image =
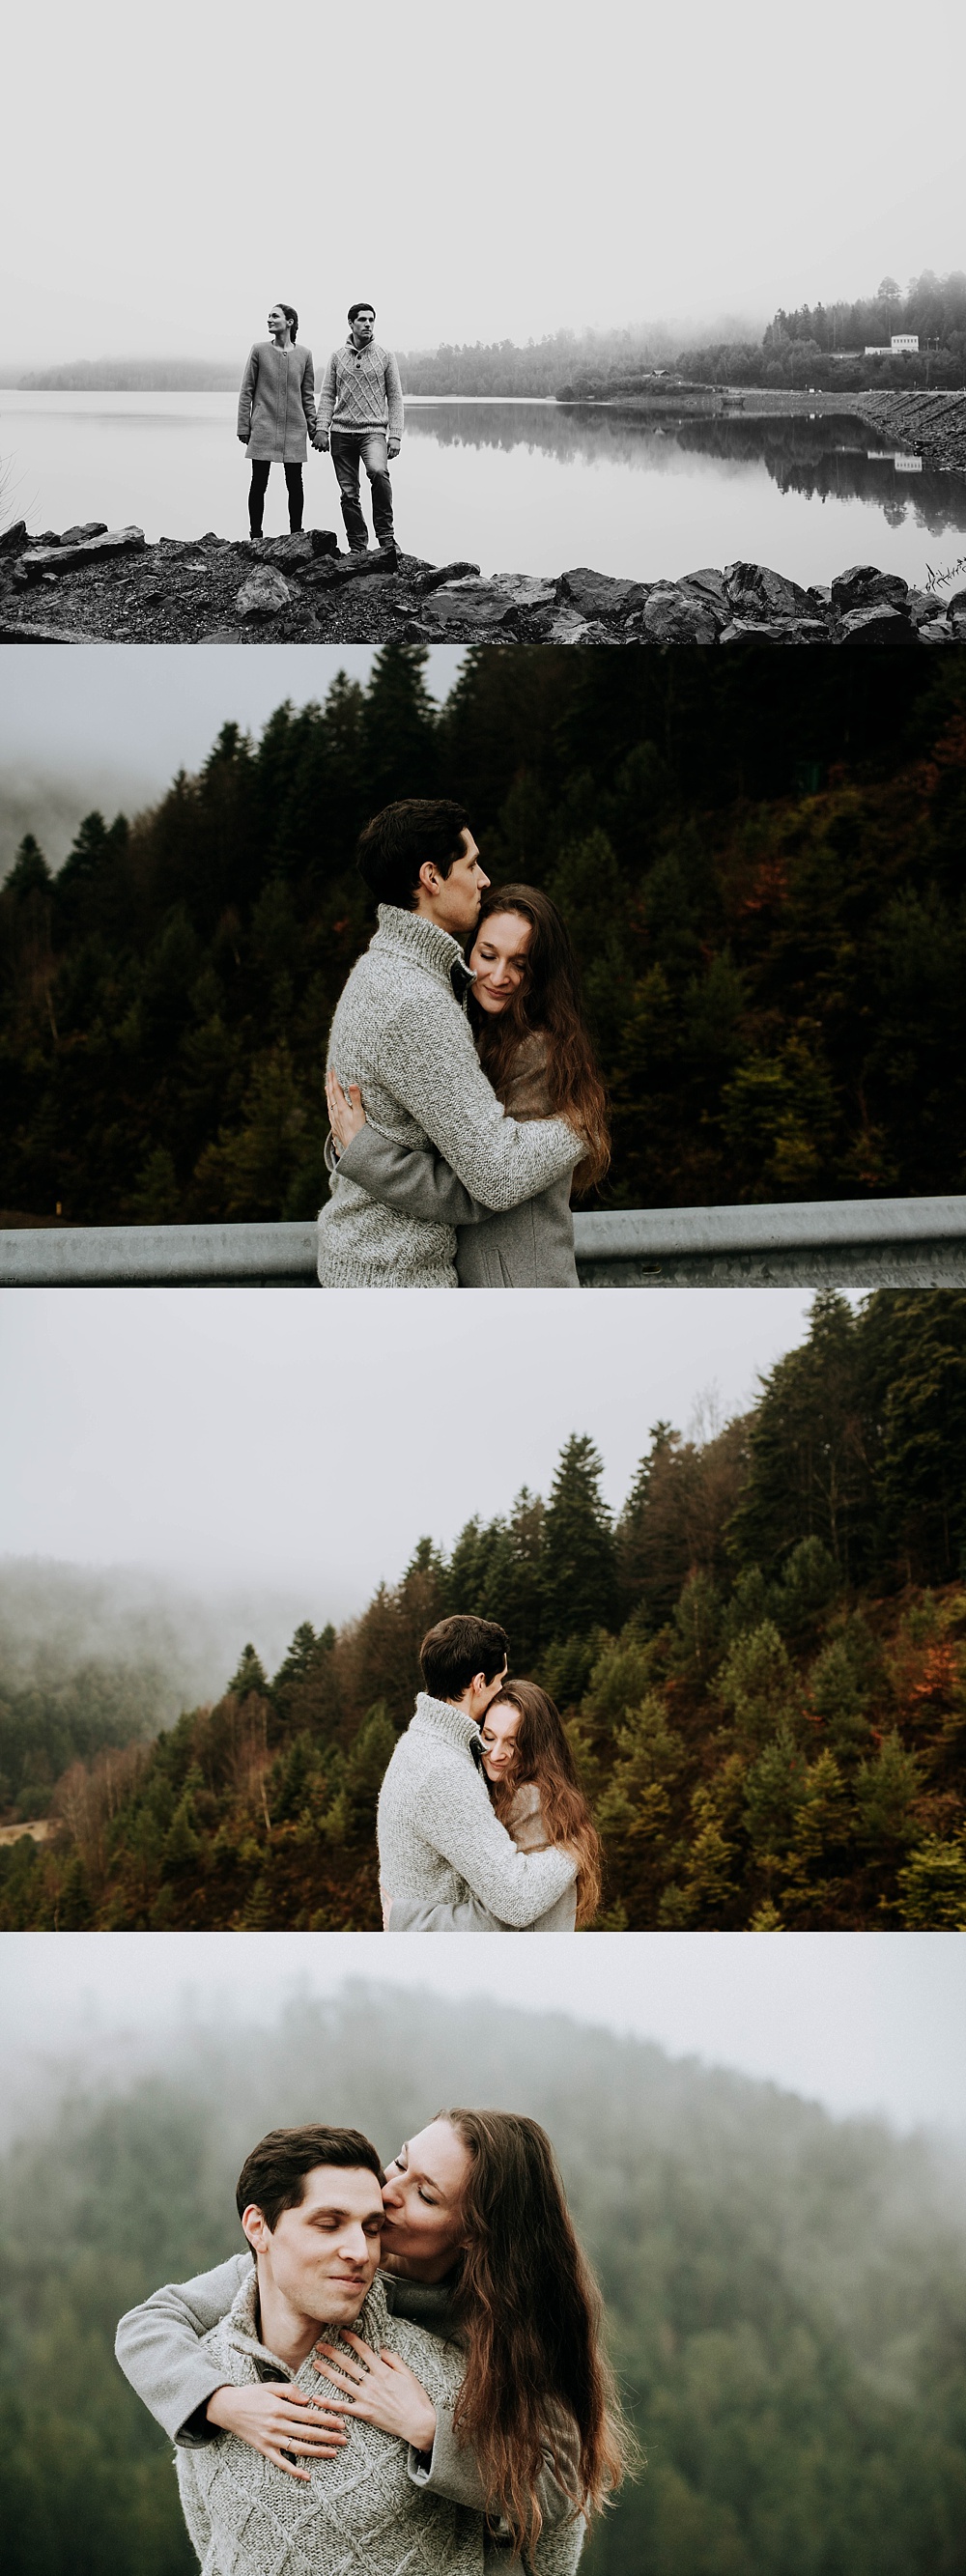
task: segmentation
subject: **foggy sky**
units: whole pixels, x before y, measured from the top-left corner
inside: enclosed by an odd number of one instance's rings
[[[0,2045],[6,2062],[79,2053],[80,2066],[117,2062],[129,2071],[162,2061],[171,2036],[187,2025],[271,2026],[294,1990],[329,1995],[351,1978],[428,1989],[456,2000],[485,1996],[528,2011],[564,2011],[578,2024],[595,2024],[657,2041],[675,2056],[693,2055],[817,2100],[834,2113],[883,2113],[899,2126],[966,2127],[966,2054],[961,2046],[966,1994],[966,1944],[957,1934],[665,1933],[597,1936],[568,1943],[564,1984],[560,1942],[510,1934],[410,1943],[376,1934],[154,1934],[6,1935]],[[573,2077],[579,2082],[579,2036],[574,2042]]]
[[[761,0],[689,0],[675,11],[631,11],[624,0],[602,0],[592,14],[552,9],[548,0],[489,0],[488,8],[454,8],[448,0],[373,0],[363,20],[293,0],[279,29],[252,0],[174,0],[154,14],[99,0],[82,11],[59,0],[43,13],[12,13],[3,44],[7,95],[35,107],[6,121],[0,213],[0,352],[19,366],[111,352],[239,355],[263,329],[268,304],[280,294],[300,308],[304,337],[323,357],[342,333],[349,300],[375,298],[380,336],[402,348],[713,313],[873,291],[881,276],[963,265],[963,153],[954,108],[964,69],[964,20],[958,0],[936,0],[919,23],[895,0],[816,0],[805,17]]]
[[[804,1337],[810,1297],[804,1290],[693,1290],[443,1295],[264,1290],[19,1290],[0,1299],[0,1417],[4,1422],[5,1470],[0,1497],[0,1554],[62,1558],[81,1564],[135,1564],[220,1588],[246,1580],[306,1595],[303,1615],[317,1622],[364,1604],[379,1579],[396,1580],[423,1532],[448,1546],[468,1517],[506,1511],[522,1484],[547,1493],[561,1446],[571,1432],[589,1433],[604,1454],[606,1497],[619,1508],[659,1417],[686,1429],[696,1403],[715,1386],[724,1415],[753,1399],[757,1374]]]
[[[196,770],[207,757],[224,722],[233,721],[256,735],[285,698],[299,706],[324,699],[339,669],[365,686],[375,647],[261,644],[251,651],[231,645],[188,650],[181,646],[63,648],[0,646],[0,881],[26,832],[33,831],[51,865],[59,866],[73,840],[80,819],[96,807],[110,819],[121,809],[130,817],[159,799],[179,769]],[[431,694],[440,702],[451,690],[464,655],[459,647],[431,646],[426,676]]]

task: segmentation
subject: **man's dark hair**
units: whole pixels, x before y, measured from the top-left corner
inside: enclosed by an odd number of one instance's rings
[[[377,900],[404,909],[414,909],[421,865],[431,861],[443,878],[448,877],[454,861],[462,855],[462,833],[470,827],[464,805],[452,800],[404,799],[388,805],[365,825],[357,844],[356,865],[366,885]]]
[[[351,305],[348,310],[347,319],[351,325],[360,312],[366,311],[371,312],[375,320],[375,306],[369,301],[364,299]]]
[[[381,2184],[384,2170],[377,2150],[365,2136],[350,2129],[314,2125],[273,2130],[263,2137],[246,2159],[237,2183],[236,2200],[239,2217],[250,2203],[259,2208],[269,2229],[274,2231],[282,2211],[301,2205],[307,2174],[321,2166],[369,2170]]]
[[[455,1615],[438,1622],[424,1637],[420,1651],[420,1663],[426,1690],[434,1698],[450,1700],[459,1698],[481,1671],[488,1682],[502,1672],[508,1658],[508,1641],[505,1631],[497,1623],[472,1616]]]

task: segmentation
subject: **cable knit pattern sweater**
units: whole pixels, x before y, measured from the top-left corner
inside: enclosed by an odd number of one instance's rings
[[[348,2446],[334,2459],[311,2462],[309,2486],[298,2484],[249,2446],[230,2434],[200,2448],[179,2450],[177,2464],[182,2507],[204,2576],[403,2576],[483,2576],[483,2530],[479,2515],[444,2498],[421,2494],[409,2476],[407,2444],[361,2421],[353,2421]],[[437,2409],[451,2411],[461,2384],[464,2362],[456,2349],[389,2313],[384,2290],[378,2277],[365,2298],[355,2330],[372,2348],[390,2347],[414,2369]],[[264,2378],[282,2378],[315,2397],[320,2389],[311,2354],[295,2374],[262,2345],[258,2337],[256,2276],[253,2269],[240,2287],[227,2318],[205,2339],[227,2384],[243,2385]]]
[[[466,967],[457,941],[425,916],[381,904],[378,929],[366,953],[354,966],[334,1013],[328,1055],[343,1087],[358,1083],[368,1119],[395,1142],[423,1147],[432,1142],[472,1197],[493,1211],[519,1205],[573,1170],[575,1134],[562,1119],[530,1120],[522,1125],[507,1116],[479,1064],[463,1002],[456,999],[453,978],[465,989]],[[455,1228],[385,1207],[336,1169],[329,1203],[319,1217],[319,1280],[324,1287],[456,1287]]]
[[[468,1924],[466,1929],[527,1929],[568,1891],[576,1876],[574,1859],[558,1847],[524,1853],[496,1819],[472,1750],[480,1730],[462,1708],[419,1693],[415,1716],[394,1750],[380,1789],[377,1819],[381,1883],[391,1901],[390,1931],[419,1927],[408,1919],[435,1905],[462,1906],[472,1896],[494,1921]]]
[[[281,348],[271,341],[252,346],[239,394],[237,428],[239,437],[247,440],[249,458],[259,461],[303,462],[307,456],[306,438],[314,436],[316,427],[312,352],[299,345]]]
[[[367,348],[357,349],[350,333],[346,342],[331,355],[320,389],[317,426],[321,433],[333,428],[339,432],[362,435],[371,430],[384,431],[392,440],[401,440],[404,423],[403,394],[395,355],[372,341]]]

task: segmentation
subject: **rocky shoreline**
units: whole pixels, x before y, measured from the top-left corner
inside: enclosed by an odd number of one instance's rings
[[[335,532],[320,530],[250,542],[208,534],[195,541],[162,539],[150,545],[136,526],[112,531],[100,522],[30,538],[22,521],[0,535],[0,642],[7,644],[349,642],[421,641],[611,645],[829,644],[889,650],[966,641],[966,584],[951,594],[911,589],[900,576],[869,566],[851,567],[826,587],[804,588],[761,564],[737,563],[652,582],[621,580],[582,566],[548,578],[516,574],[482,577],[478,566],[462,561],[438,567],[400,551],[340,554]]]

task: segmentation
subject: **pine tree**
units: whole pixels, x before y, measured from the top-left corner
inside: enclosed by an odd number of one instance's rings
[[[573,1435],[562,1451],[544,1520],[541,1580],[547,1635],[550,1641],[588,1634],[594,1627],[611,1628],[617,1616],[616,1550],[611,1515],[600,1493],[602,1462],[589,1437]]]

